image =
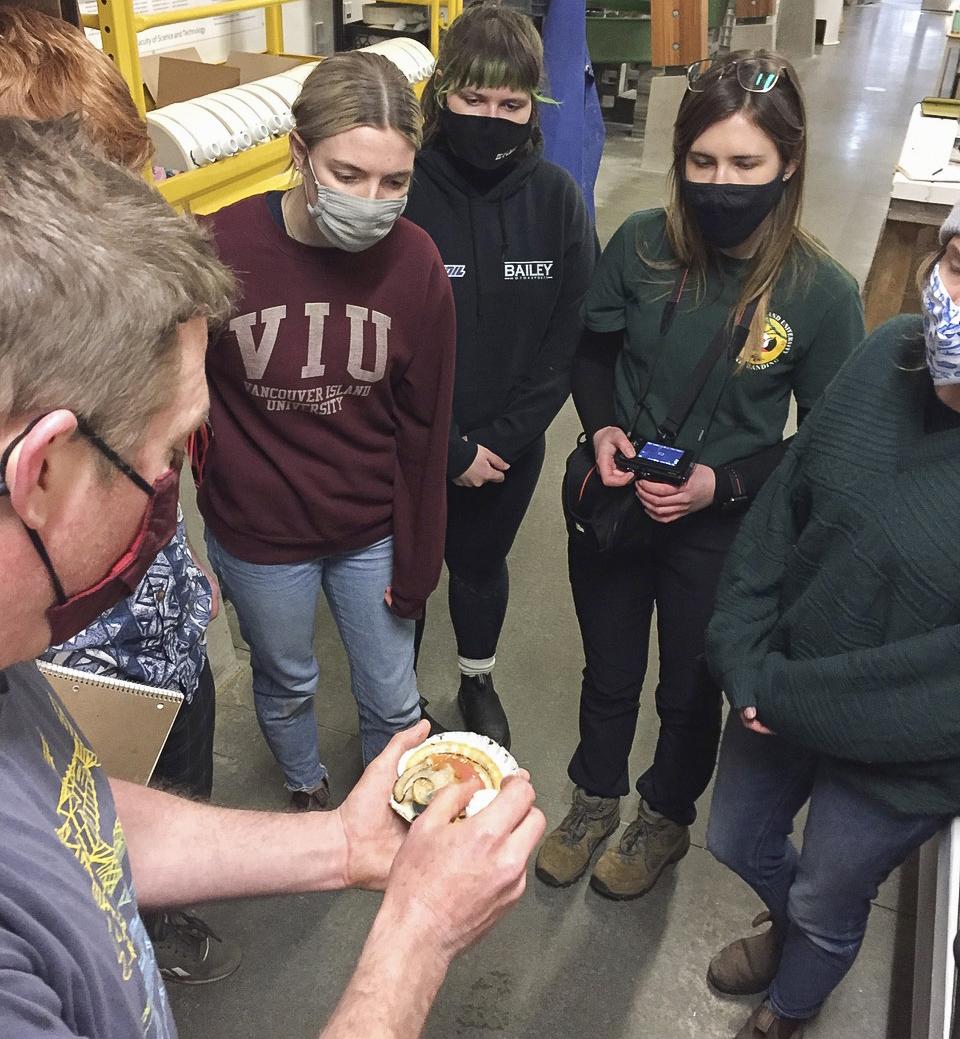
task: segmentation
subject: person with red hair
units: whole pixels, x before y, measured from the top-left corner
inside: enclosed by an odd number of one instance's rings
[[[90,44],[83,32],[70,24],[26,7],[0,5],[0,115],[45,120],[76,113],[81,118],[84,133],[109,160],[133,170],[142,169],[152,157],[153,150],[146,126],[133,103],[127,85],[109,58]]]

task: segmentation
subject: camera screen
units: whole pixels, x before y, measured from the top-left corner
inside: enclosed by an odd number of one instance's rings
[[[667,445],[647,441],[639,451],[639,458],[664,465],[674,467],[679,463],[685,452],[679,449]]]

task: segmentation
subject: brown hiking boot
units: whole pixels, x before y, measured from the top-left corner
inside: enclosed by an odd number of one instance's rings
[[[762,1004],[754,1010],[745,1024],[737,1033],[735,1039],[801,1039],[805,1029],[806,1021],[793,1019],[781,1018],[766,1004]]]
[[[716,990],[729,995],[745,995],[765,992],[771,984],[779,966],[784,938],[783,932],[772,923],[770,913],[766,911],[756,916],[751,925],[755,928],[769,922],[771,926],[761,934],[740,938],[724,947],[710,962],[707,973],[707,980]]]
[[[590,881],[592,887],[603,896],[617,900],[627,900],[641,896],[652,888],[667,865],[679,861],[690,848],[689,827],[679,825],[649,808],[641,798],[637,819],[627,827],[617,847],[608,848],[599,859]]]
[[[552,886],[563,887],[570,885],[584,873],[595,851],[601,842],[620,825],[619,799],[588,795],[582,788],[576,787],[573,794],[571,810],[556,829],[550,833],[539,849],[535,868],[536,876],[543,882]]]

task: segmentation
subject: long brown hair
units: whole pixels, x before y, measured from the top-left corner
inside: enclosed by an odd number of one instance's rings
[[[687,156],[696,139],[715,124],[741,112],[775,144],[783,167],[794,162],[796,170],[786,183],[781,199],[763,223],[757,250],[748,268],[737,309],[738,315],[754,298],[759,300],[750,333],[737,361],[741,366],[760,352],[772,289],[783,273],[796,277],[809,267],[808,260],[826,250],[799,226],[805,173],[807,136],[805,106],[795,70],[782,55],[762,50],[732,52],[700,78],[701,90],[685,92],[674,127],[673,160],[669,176],[670,200],[666,208],[666,234],[675,259],[667,264],[645,262],[654,267],[688,268],[694,276],[699,300],[705,291],[710,253],[695,219],[681,192]],[[777,84],[764,95],[742,89],[733,68],[734,62],[759,58],[781,67]],[[638,250],[643,257],[643,243],[638,243]]]
[[[542,42],[531,19],[520,13],[489,0],[470,5],[454,22],[443,38],[434,72],[425,87],[421,101],[424,114],[424,144],[429,144],[439,136],[440,111],[446,106],[446,97],[467,87],[490,88],[504,87],[527,93],[536,101],[550,101],[542,92],[544,81],[544,59]],[[531,114],[531,140],[526,147],[532,147],[540,137],[537,105],[533,103]]]

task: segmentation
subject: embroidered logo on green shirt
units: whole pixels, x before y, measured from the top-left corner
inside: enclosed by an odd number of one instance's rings
[[[752,356],[746,364],[752,369],[760,371],[764,370],[776,363],[781,357],[789,352],[792,347],[794,339],[794,333],[792,327],[778,314],[770,312],[767,317],[764,329],[764,344],[759,354]]]

